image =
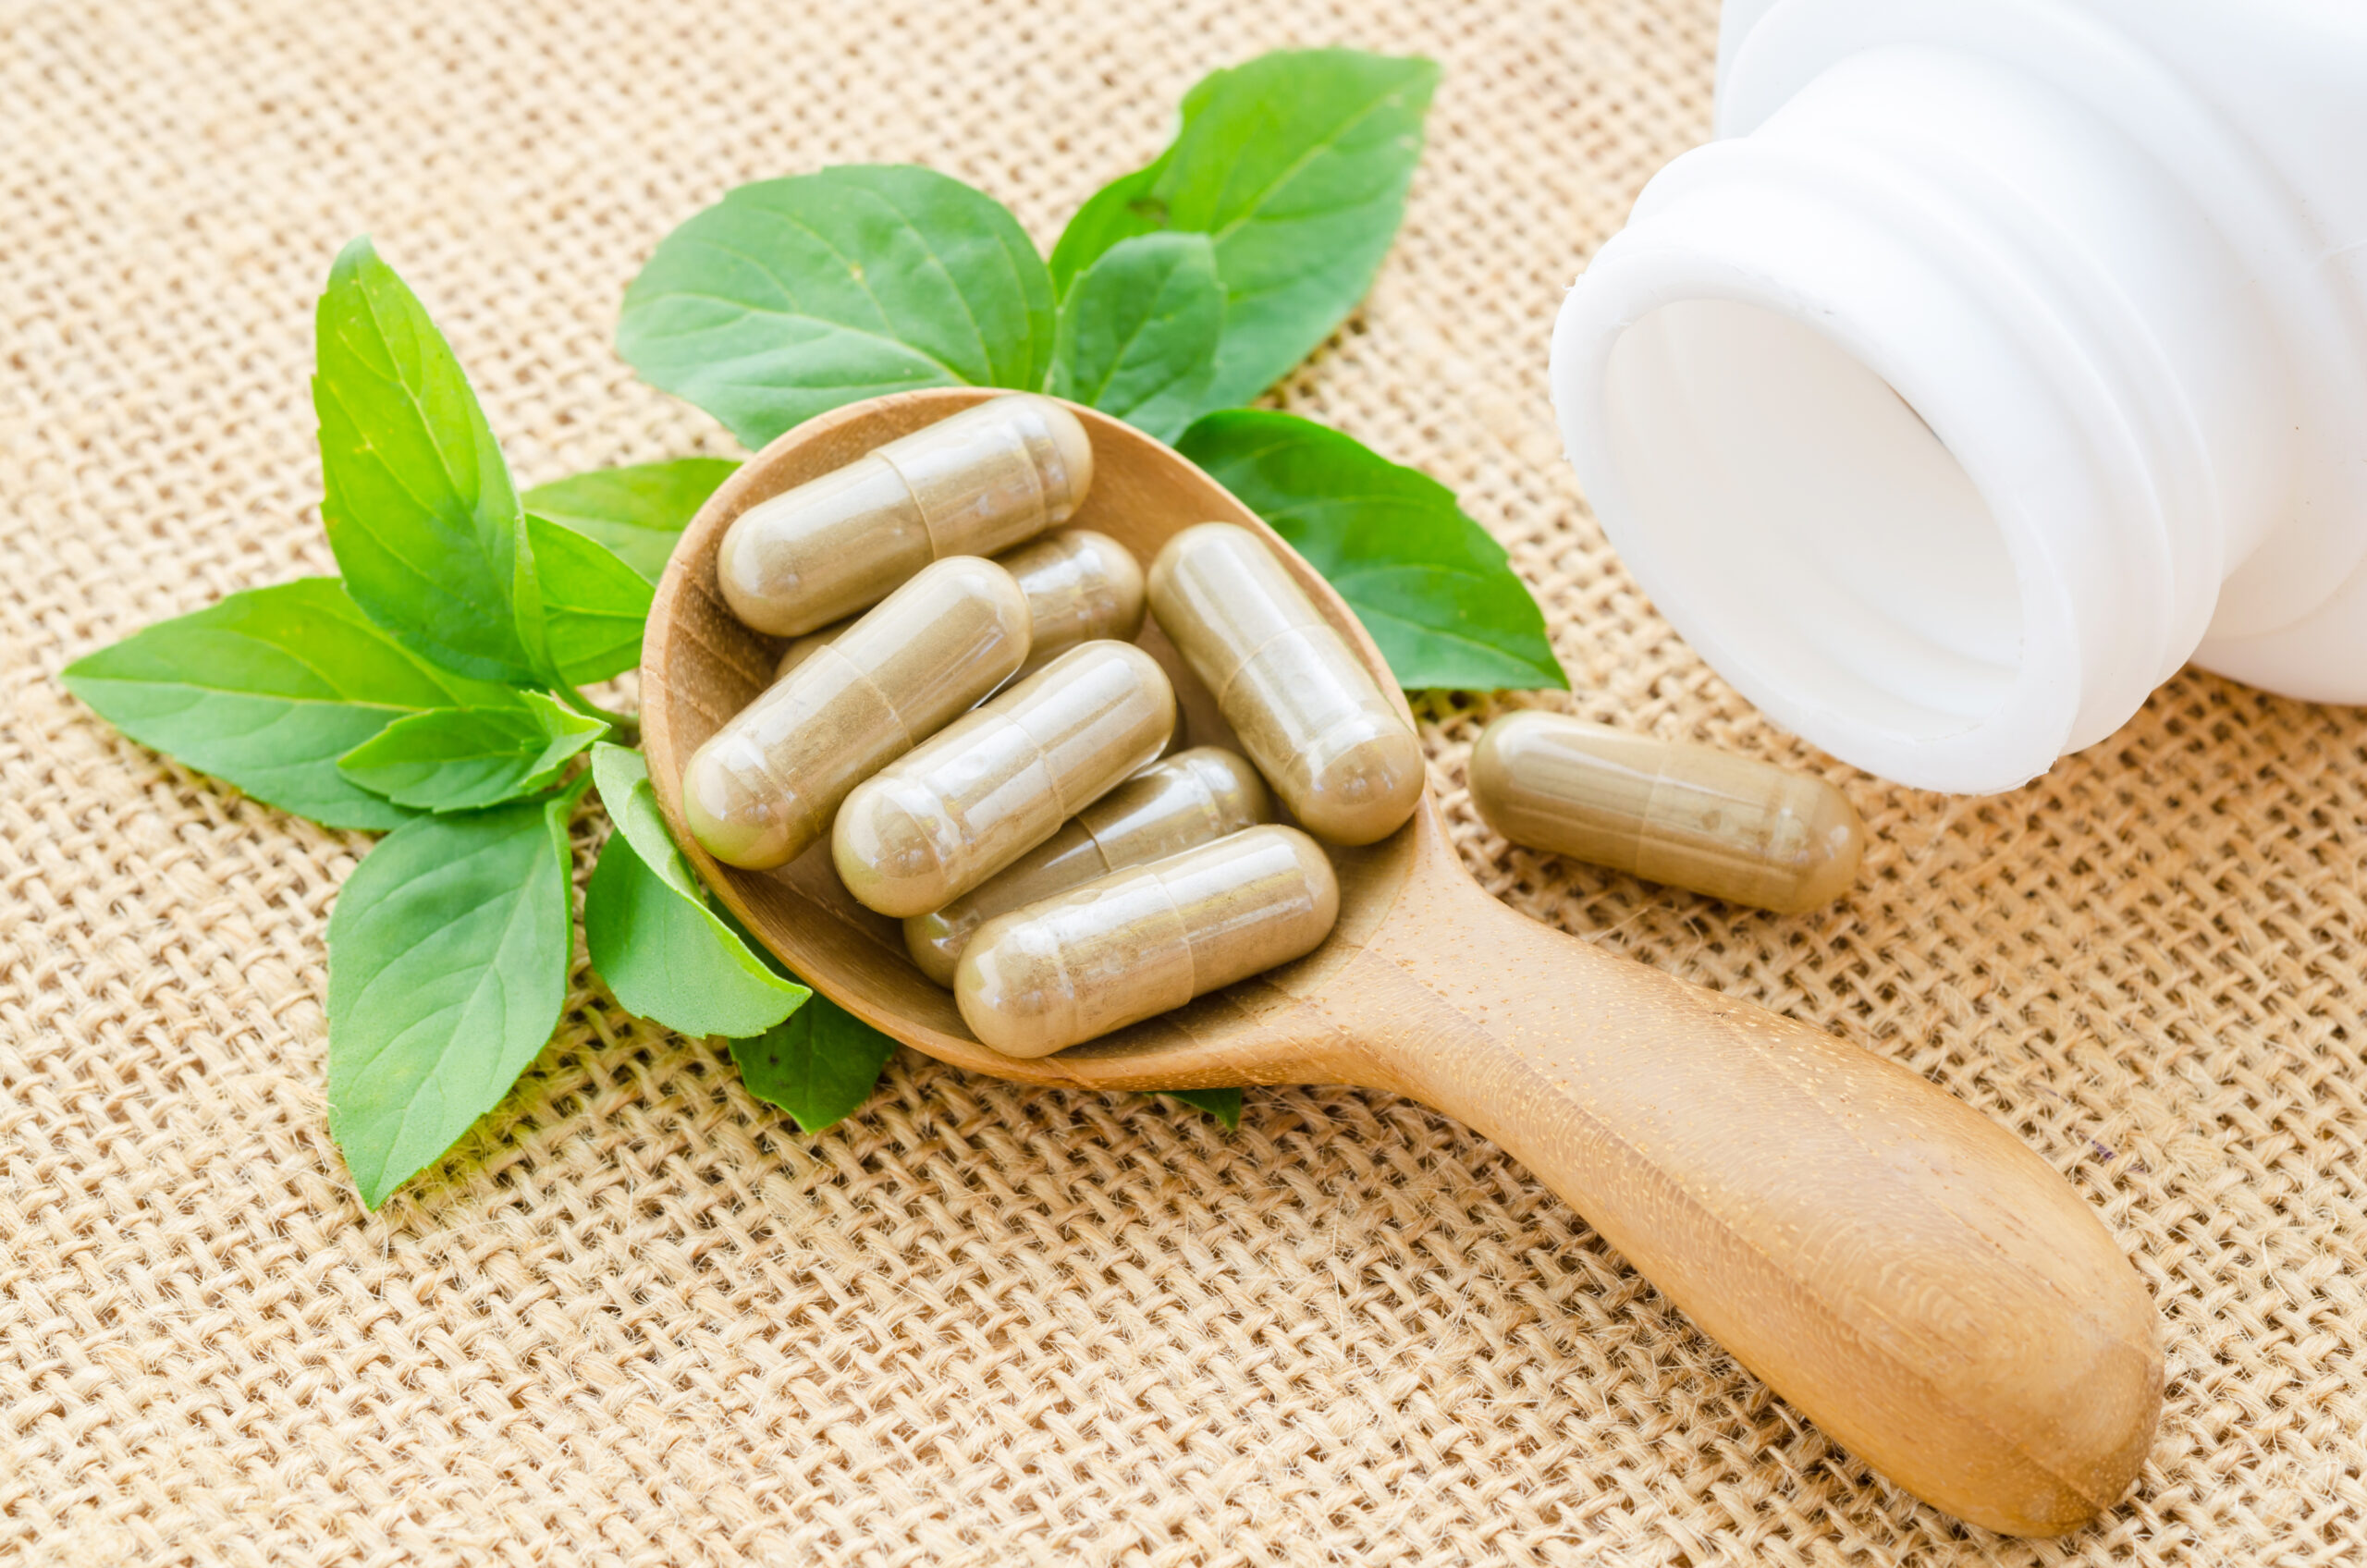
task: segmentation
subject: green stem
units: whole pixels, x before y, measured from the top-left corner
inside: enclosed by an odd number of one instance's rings
[[[560,793],[560,804],[570,814],[582,798],[592,787],[595,781],[592,770],[587,766],[579,770]]]
[[[637,716],[610,710],[593,703],[569,683],[561,681],[554,683],[554,694],[581,712],[607,722],[615,729],[619,744],[637,744],[640,735],[640,723]]]

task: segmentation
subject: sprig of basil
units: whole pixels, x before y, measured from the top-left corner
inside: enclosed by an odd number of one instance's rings
[[[1552,652],[1541,613],[1494,540],[1460,510],[1453,493],[1418,471],[1390,462],[1349,436],[1297,416],[1274,411],[1234,410],[1208,415],[1184,434],[1178,448],[1256,511],[1336,587],[1373,637],[1403,687],[1475,689],[1567,687],[1566,678]]]
[[[397,1186],[437,1158],[505,1094],[553,1032],[565,999],[570,947],[568,819],[577,790],[545,801],[518,802],[455,817],[423,816],[399,828],[362,862],[338,893],[328,931],[329,1126],[366,1206],[377,1208]]]
[[[627,291],[617,337],[619,353],[650,383],[706,410],[752,449],[813,415],[849,401],[921,386],[968,385],[1040,390],[1050,361],[1055,327],[1050,276],[1017,221],[998,202],[957,180],[921,167],[852,165],[739,187],[668,235]]]

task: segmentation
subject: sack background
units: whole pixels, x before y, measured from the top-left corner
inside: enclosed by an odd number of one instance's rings
[[[743,1562],[2331,1563],[2367,1556],[2361,932],[2367,718],[2181,675],[2120,735],[2015,795],[1960,801],[1883,788],[1773,732],[1675,640],[1609,555],[1558,453],[1542,374],[1558,296],[1659,164],[1706,134],[1715,16],[1703,0],[1174,0],[378,5],[350,0],[0,1],[0,1561],[46,1563],[670,1564]],[[1546,605],[1574,695],[1424,699],[1435,775],[1474,874],[1519,909],[1610,948],[1813,1022],[1932,1076],[2024,1137],[2097,1204],[2160,1301],[2171,1369],[2167,1417],[2133,1497],[2095,1528],[2054,1545],[1984,1537],[1890,1489],[1769,1396],[1497,1150],[1411,1103],[1333,1087],[1253,1092],[1239,1133],[1144,1098],[1023,1090],[901,1055],[867,1110],[814,1139],[745,1096],[715,1048],[623,1018],[583,968],[561,1035],[457,1156],[373,1219],[356,1204],[324,1128],[323,917],[363,844],[238,800],[112,734],[55,684],[70,656],[234,590],[335,569],[320,537],[309,390],[313,300],[341,242],[370,232],[451,336],[522,479],[730,446],[709,420],[634,383],[609,346],[620,290],[661,234],[736,182],[852,160],[925,161],[1004,199],[1045,245],[1091,190],[1157,152],[1180,93],[1204,71],[1272,46],[1333,42],[1433,55],[1447,68],[1403,237],[1368,303],[1278,397],[1454,486]],[[1496,702],[1536,702],[1826,771],[1876,835],[1861,888],[1839,909],[1785,921],[1508,848],[1478,827],[1461,795],[1465,748]]]

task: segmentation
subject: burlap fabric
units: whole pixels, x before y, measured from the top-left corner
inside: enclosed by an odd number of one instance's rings
[[[1610,557],[1558,455],[1543,391],[1546,332],[1560,292],[1655,166],[1705,133],[1714,16],[1703,0],[1120,0],[429,6],[259,2],[0,5],[0,623],[7,642],[0,851],[0,1559],[51,1563],[1397,1562],[2338,1563],[2367,1555],[2361,932],[2367,719],[2182,676],[2122,735],[2011,797],[1963,802],[1883,788],[1775,734],[1674,638]],[[323,916],[362,845],[235,799],[112,735],[55,684],[69,656],[232,590],[325,570],[308,393],[312,300],[340,242],[371,232],[455,339],[523,479],[730,445],[706,419],[633,383],[609,347],[619,291],[661,233],[734,182],[847,160],[923,160],[995,192],[1046,242],[1089,190],[1157,150],[1177,95],[1205,69],[1270,46],[1332,40],[1434,55],[1447,68],[1404,234],[1367,308],[1280,396],[1453,484],[1539,592],[1576,691],[1555,705],[1829,771],[1876,835],[1862,888],[1821,916],[1765,918],[1505,847],[1460,797],[1464,752],[1490,703],[1432,698],[1428,736],[1469,865],[1515,907],[1602,944],[1817,1023],[1931,1075],[2023,1135],[2100,1207],[2157,1295],[2169,1347],[2169,1413],[2133,1499],[2088,1533],[2043,1546],[1971,1533],[1872,1478],[1718,1352],[1499,1151],[1413,1104],[1342,1089],[1254,1092],[1237,1134],[1144,1099],[1021,1090],[902,1055],[865,1113],[812,1139],[744,1094],[715,1049],[625,1019],[583,970],[562,1035],[451,1161],[374,1219],[358,1207],[324,1130]]]

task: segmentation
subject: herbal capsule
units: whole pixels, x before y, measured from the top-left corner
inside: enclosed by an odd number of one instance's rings
[[[914,577],[828,647],[769,689],[701,746],[684,769],[683,810],[692,833],[718,861],[759,870],[786,864],[824,835],[849,790],[977,702],[1024,662],[1030,639],[1026,601],[1008,573],[989,560],[963,556],[935,563]]]
[[[725,599],[740,620],[760,631],[791,637],[824,627],[877,601],[932,560],[961,555],[993,555],[1069,518],[1086,493],[1093,467],[1089,437],[1073,412],[1049,398],[1017,393],[990,400],[881,447],[854,462],[750,508],[730,524],[717,554],[717,577]]]
[[[1485,727],[1468,766],[1471,799],[1484,821],[1509,839],[1735,902],[1790,914],[1816,908],[1842,893],[1857,876],[1863,847],[1863,827],[1846,797],[1824,781],[1702,745],[1664,741],[1560,715],[1532,711],[1502,716]]]
[[[1270,807],[1264,784],[1247,761],[1221,748],[1203,747],[1184,752],[1142,770],[1064,823],[1055,834],[975,889],[934,913],[910,917],[902,923],[907,949],[921,970],[938,985],[951,986],[961,953],[979,925],[998,914],[1043,900],[1116,870],[1148,863],[1268,820]]]
[[[1115,540],[1089,530],[1062,531],[995,557],[1013,576],[1029,600],[1033,640],[1025,674],[1081,643],[1100,638],[1131,641],[1138,634],[1144,611],[1143,575],[1132,554]],[[777,666],[777,676],[784,676],[818,647],[826,645],[852,623],[848,620],[791,641]]]
[[[1320,846],[1296,829],[1268,824],[1136,867],[1113,873],[1066,894],[1000,915],[981,927],[962,955],[955,981],[956,1004],[968,1026],[987,1047],[1013,1057],[1041,1057],[1183,1005],[1196,997],[1303,956],[1323,942],[1338,916],[1338,888]]]
[[[1027,596],[1033,619],[1034,640],[1025,673],[1045,665],[1071,648],[1101,638],[1131,643],[1140,631],[1145,609],[1145,583],[1141,567],[1128,549],[1110,536],[1085,529],[1058,533],[1005,553],[998,560],[1010,570]]]
[[[1425,782],[1420,742],[1345,644],[1263,543],[1244,528],[1204,522],[1171,538],[1153,565],[1147,583],[1152,614],[1210,692],[1250,755],[1298,820],[1318,836],[1346,846],[1370,843],[1391,833],[1411,815]]]
[[[840,878],[858,902],[897,918],[925,913],[958,899],[1053,834],[1063,821],[1159,756],[1173,729],[1177,705],[1166,674],[1150,655],[1130,643],[1098,640],[1073,650],[874,776],[847,796],[833,830],[833,855]]]

